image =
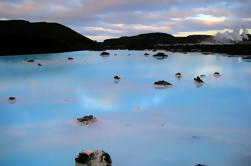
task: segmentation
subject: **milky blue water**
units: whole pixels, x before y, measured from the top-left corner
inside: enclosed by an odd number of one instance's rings
[[[251,63],[243,61],[237,57],[229,57],[216,54],[204,55],[200,53],[166,53],[170,56],[164,60],[153,59],[151,51],[125,51],[113,50],[109,57],[101,57],[99,52],[84,51],[54,54],[47,54],[23,56],[12,56],[0,57],[0,166],[43,166],[47,165],[60,166],[74,166],[76,154],[85,149],[90,150],[99,149],[109,153],[115,166],[192,166],[199,163],[211,166],[251,166]],[[79,126],[75,119],[92,113],[98,119],[98,123],[88,126]],[[173,84],[173,88],[157,89],[153,87],[153,83],[159,80],[165,80]],[[194,84],[193,77],[205,73],[204,85],[200,86]],[[121,80],[117,84],[112,80],[115,75],[121,76]],[[10,96],[16,97],[16,101],[13,105],[7,101]],[[180,71],[183,75],[182,79],[177,80],[174,75]],[[220,72],[222,76],[218,78],[213,77],[213,72]],[[28,63],[23,60],[34,59],[34,63]],[[74,57],[73,61],[66,60],[69,57]],[[150,53],[148,57],[144,56],[145,52]],[[44,65],[39,68],[38,63]]]

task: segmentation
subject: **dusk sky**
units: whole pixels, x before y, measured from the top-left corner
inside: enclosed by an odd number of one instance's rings
[[[57,22],[63,24],[84,35],[92,39],[100,41],[108,38],[132,35],[151,32],[163,32],[179,36],[185,36],[191,34],[214,34],[219,31],[236,28],[248,28],[251,33],[251,0],[165,0],[0,0],[0,19],[23,19],[34,22],[38,21]]]

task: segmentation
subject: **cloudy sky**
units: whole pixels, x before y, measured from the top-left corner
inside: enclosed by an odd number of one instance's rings
[[[78,32],[95,40],[102,41],[103,39],[128,35],[134,35],[142,33],[155,32],[164,32],[172,34],[176,36],[185,36],[191,34],[214,34],[218,31],[222,31],[235,28],[248,28],[251,33],[251,0],[0,0],[0,19],[24,19],[30,21],[44,21],[61,23],[73,29]]]

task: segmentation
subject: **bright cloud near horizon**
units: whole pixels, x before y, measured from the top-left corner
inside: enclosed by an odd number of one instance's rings
[[[0,0],[0,19],[22,19],[34,22],[40,21],[55,22],[61,23],[86,36],[92,39],[100,41],[109,38],[134,35],[152,32],[163,32],[178,36],[186,36],[192,34],[206,34],[213,35],[217,32],[222,32],[229,29],[238,28],[247,28],[251,32],[251,0]]]

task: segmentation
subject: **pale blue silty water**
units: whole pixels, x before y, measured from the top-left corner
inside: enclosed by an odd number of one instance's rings
[[[110,153],[114,166],[192,166],[198,163],[205,164],[209,166],[247,166],[251,164],[251,63],[243,61],[236,57],[231,58],[215,54],[205,55],[198,53],[192,53],[184,54],[167,52],[169,58],[162,60],[153,59],[151,51],[122,51],[114,50],[108,58],[99,56],[100,52],[92,52],[88,51],[28,56],[16,56],[0,57],[0,166],[43,166],[47,165],[60,166],[75,166],[74,158],[83,149],[100,149]],[[99,122],[91,126],[79,126],[76,122],[76,118],[91,114],[98,118]],[[165,89],[154,89],[153,83],[159,80],[165,80],[173,84],[173,87]],[[206,78],[202,78],[205,82],[204,86],[198,87],[193,83],[193,78],[201,74],[206,74]],[[15,104],[9,104],[7,99],[11,96],[17,97]],[[118,84],[113,83],[113,78],[116,74],[122,78]],[[177,80],[174,76],[178,71],[183,74],[182,80]],[[219,78],[213,77],[213,72],[220,72],[223,76]],[[34,63],[23,62],[28,59],[35,59]],[[73,61],[66,60],[69,57],[74,57]],[[145,52],[150,53],[149,57],[144,56]],[[42,68],[36,65],[42,63]],[[114,56],[115,52],[119,56]]]

